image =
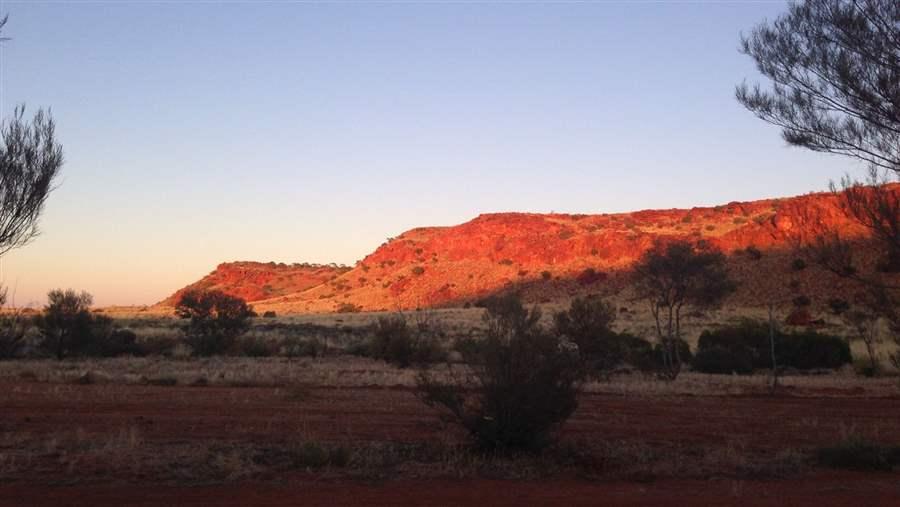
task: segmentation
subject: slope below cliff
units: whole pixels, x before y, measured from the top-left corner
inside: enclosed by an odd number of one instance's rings
[[[383,310],[462,305],[503,290],[519,290],[532,302],[549,302],[587,293],[609,293],[627,289],[626,275],[631,265],[659,238],[707,240],[729,255],[729,268],[741,287],[732,302],[754,306],[800,293],[824,295],[846,293],[847,287],[810,269],[793,269],[792,237],[812,230],[814,219],[864,241],[866,231],[845,217],[834,194],[822,193],[790,198],[728,203],[721,206],[590,215],[510,213],[486,214],[456,226],[415,228],[389,240],[349,270],[322,267],[312,272],[301,271],[288,277],[269,264],[239,263],[253,266],[240,276],[215,276],[216,272],[200,282],[245,297],[259,309],[273,309],[280,312],[330,312],[342,309]],[[862,242],[856,256],[864,258],[869,254]],[[281,275],[291,283],[271,283]],[[263,280],[276,290],[264,290]]]

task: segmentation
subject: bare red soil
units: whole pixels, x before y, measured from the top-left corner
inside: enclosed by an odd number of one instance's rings
[[[822,472],[793,481],[779,481],[675,480],[646,484],[627,482],[591,483],[570,479],[533,482],[521,481],[402,480],[376,484],[293,478],[286,484],[266,484],[250,483],[220,486],[180,487],[94,486],[54,487],[41,490],[15,485],[0,487],[0,505],[59,506],[137,505],[146,506],[173,505],[273,506],[278,505],[339,506],[353,505],[380,506],[461,506],[487,505],[494,506],[555,505],[578,506],[617,505],[625,506],[744,505],[769,506],[896,506],[900,500],[900,487],[896,476],[882,474],[874,476],[856,472]]]
[[[5,505],[212,505],[349,505],[520,505],[524,504],[711,505],[728,504],[775,505],[897,505],[900,500],[900,476],[890,473],[834,472],[814,467],[785,479],[753,480],[714,476],[702,479],[631,480],[559,476],[537,481],[425,479],[412,476],[371,480],[296,472],[284,476],[203,486],[172,485],[157,478],[129,473],[129,467],[100,462],[81,462],[69,469],[52,466],[60,456],[49,454],[27,475],[0,485],[0,504]],[[462,438],[454,429],[448,429],[408,389],[316,388],[294,400],[284,388],[171,387],[104,385],[69,385],[15,382],[0,385],[0,434],[25,433],[31,438],[49,442],[61,438],[61,432],[75,432],[85,441],[126,428],[135,428],[143,442],[162,447],[209,441],[279,445],[293,435],[309,440],[343,442],[419,442]],[[751,393],[745,396],[671,396],[633,397],[587,394],[561,435],[564,442],[635,442],[661,449],[709,446],[735,448],[749,456],[767,456],[786,449],[806,450],[838,441],[849,430],[884,443],[900,443],[900,400],[896,397],[866,397],[866,393],[796,393],[774,398]]]
[[[456,306],[502,290],[517,289],[535,303],[562,300],[578,294],[622,289],[624,272],[659,238],[704,239],[730,255],[731,270],[741,286],[731,302],[752,306],[786,298],[791,291],[819,296],[823,302],[830,296],[847,296],[847,284],[808,270],[792,270],[791,240],[825,224],[862,239],[867,233],[843,215],[836,196],[826,193],[779,199],[729,203],[721,206],[592,215],[505,213],[482,215],[460,226],[415,228],[387,241],[349,271],[322,270],[285,276],[271,264],[241,263],[223,266],[193,287],[217,287],[255,302],[256,309],[272,309],[284,313],[330,312],[350,303],[363,310],[391,310],[421,307]],[[156,308],[163,310],[174,301],[172,296]],[[865,257],[868,249],[862,244],[856,257]],[[747,247],[758,250],[763,256],[747,254]]]

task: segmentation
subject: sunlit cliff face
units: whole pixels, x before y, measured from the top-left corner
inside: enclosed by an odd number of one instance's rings
[[[258,308],[276,308],[283,312],[330,312],[347,303],[369,310],[461,305],[497,291],[515,289],[537,302],[561,299],[582,293],[617,290],[627,286],[626,274],[632,263],[658,240],[675,239],[702,240],[728,254],[732,272],[742,285],[735,297],[748,304],[763,304],[767,298],[784,291],[787,276],[798,279],[794,284],[822,294],[840,289],[840,284],[810,273],[790,272],[790,266],[797,254],[793,252],[793,240],[803,234],[813,234],[823,226],[834,228],[851,237],[865,238],[866,231],[844,215],[834,194],[816,194],[792,198],[728,204],[714,207],[685,210],[652,210],[621,214],[579,215],[503,213],[483,215],[458,226],[413,229],[385,243],[351,269],[332,267],[296,267],[254,263],[223,264],[196,286],[220,289],[256,302]],[[761,251],[762,256],[746,255],[748,249]],[[860,255],[865,258],[866,248],[860,245]],[[171,297],[161,304],[172,305]]]

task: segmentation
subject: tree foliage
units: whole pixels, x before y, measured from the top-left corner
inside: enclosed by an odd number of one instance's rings
[[[788,11],[774,21],[760,24],[741,41],[742,51],[754,59],[760,72],[771,81],[770,89],[744,84],[737,86],[736,98],[758,117],[781,128],[783,137],[789,144],[820,152],[843,155],[866,164],[870,171],[864,181],[848,177],[833,187],[845,215],[869,231],[873,240],[864,246],[866,250],[875,250],[880,258],[877,269],[864,270],[854,257],[855,242],[828,226],[818,227],[817,234],[798,242],[809,259],[840,277],[857,281],[860,293],[857,298],[869,311],[887,319],[895,336],[900,336],[900,286],[885,273],[900,273],[900,187],[892,183],[900,182],[900,3],[895,0],[806,0],[790,4]]]
[[[725,257],[720,251],[712,249],[708,244],[702,241],[695,243],[680,240],[668,242],[659,241],[643,255],[634,268],[635,284],[638,297],[649,302],[659,340],[663,363],[662,376],[673,381],[680,372],[682,363],[681,338],[682,311],[684,307],[705,308],[714,306],[735,289],[726,269]]]
[[[188,290],[181,295],[175,309],[176,315],[190,321],[182,328],[195,354],[203,356],[218,354],[226,351],[232,346],[236,338],[247,331],[250,326],[250,318],[256,315],[252,308],[241,298],[229,295],[219,290]]]
[[[568,309],[555,314],[553,331],[559,336],[565,337],[578,346],[578,350],[590,372],[597,373],[610,370],[626,360],[628,350],[627,345],[611,328],[616,318],[615,308],[598,296],[589,296],[584,298],[574,298]]]
[[[72,289],[63,290],[55,289],[48,293],[48,302],[43,311],[36,319],[36,324],[41,333],[42,341],[42,348],[59,359],[78,354],[90,344],[93,320],[90,309],[93,300],[91,295],[84,291],[78,293]]]
[[[467,353],[466,360],[469,366],[464,373],[453,369],[444,377],[424,372],[420,373],[417,384],[420,396],[426,404],[440,408],[448,418],[466,429],[479,449],[491,451],[536,450],[550,443],[554,431],[575,411],[582,373],[578,354],[540,324],[541,316],[539,309],[527,310],[517,296],[511,295],[489,300],[483,316],[487,329],[481,345]]]
[[[790,4],[788,12],[770,23],[762,23],[741,40],[742,51],[754,59],[761,74],[771,80],[771,88],[766,90],[759,86],[739,85],[736,91],[737,99],[758,117],[781,128],[784,139],[790,144],[821,152],[851,156],[878,168],[900,173],[900,4],[894,0],[806,0]]]
[[[0,314],[0,359],[7,359],[17,357],[21,352],[26,344],[26,340],[31,324],[31,320],[22,314],[23,313],[15,308],[10,311],[5,311]],[[7,294],[5,289],[0,289],[0,308],[6,304]]]
[[[38,110],[30,121],[25,119],[25,106],[18,106],[9,120],[4,122],[0,128],[0,255],[26,244],[38,234],[38,222],[46,200],[63,163],[62,147],[57,143],[55,135],[55,124],[49,112]],[[5,16],[0,22],[0,34],[8,20]],[[7,39],[0,37],[0,42]]]

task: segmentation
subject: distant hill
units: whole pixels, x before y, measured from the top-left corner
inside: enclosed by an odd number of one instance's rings
[[[627,276],[631,264],[659,238],[705,239],[729,255],[729,269],[741,285],[733,301],[745,305],[760,305],[802,294],[824,300],[827,295],[846,295],[850,287],[809,269],[796,269],[790,238],[808,225],[810,212],[824,222],[860,239],[858,258],[869,254],[865,245],[866,231],[846,218],[839,208],[837,198],[828,192],[788,198],[724,204],[720,206],[589,215],[514,213],[485,214],[457,226],[415,228],[387,241],[352,268],[282,266],[256,263],[223,264],[207,277],[189,287],[215,287],[248,299],[259,309],[273,309],[282,313],[331,312],[349,304],[364,310],[390,310],[424,307],[461,306],[502,290],[518,290],[531,302],[561,301],[579,294],[627,291]],[[160,304],[169,306],[180,291]]]
[[[174,306],[184,291],[191,289],[207,290],[216,289],[241,297],[248,301],[257,301],[286,295],[302,291],[322,284],[348,271],[349,267],[333,265],[266,263],[246,262],[228,262],[219,264],[216,269],[200,280],[177,291],[158,305],[163,306]]]

